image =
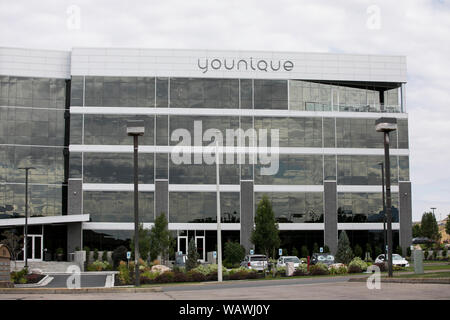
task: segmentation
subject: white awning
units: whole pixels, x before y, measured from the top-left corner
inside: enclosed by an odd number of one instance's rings
[[[28,217],[28,225],[39,225],[46,224],[63,223],[86,222],[90,219],[90,214],[83,214],[79,215],[70,215],[58,216],[36,217]],[[0,227],[7,226],[21,226],[25,224],[25,218],[10,218],[8,219],[0,219]]]

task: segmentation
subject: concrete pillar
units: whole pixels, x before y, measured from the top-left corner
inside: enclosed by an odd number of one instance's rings
[[[81,251],[83,247],[82,238],[82,222],[76,222],[74,223],[68,223],[67,226],[67,253],[73,253],[77,247],[78,247]]]
[[[168,203],[169,199],[168,186],[168,180],[166,179],[155,179],[155,194],[154,199],[155,217],[156,217],[162,213],[166,214],[167,221],[169,218],[169,208]]]
[[[251,234],[254,224],[254,182],[251,180],[241,180],[240,185],[240,244],[245,248],[246,254],[249,254],[250,249],[253,249],[254,247],[250,240]]]
[[[68,205],[67,214],[70,215],[77,215],[82,214],[82,180],[78,178],[78,179],[73,178],[68,180]]]
[[[405,256],[407,249],[412,243],[412,209],[411,188],[411,184],[410,180],[405,182],[399,182],[399,197],[400,201],[399,210],[399,221],[400,225],[399,236],[399,243],[402,249],[403,256]]]
[[[335,254],[337,250],[338,240],[337,215],[337,185],[336,181],[324,181],[324,244],[328,246],[332,254]]]

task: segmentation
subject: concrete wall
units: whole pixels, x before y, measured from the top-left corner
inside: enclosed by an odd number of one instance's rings
[[[67,253],[71,253],[75,252],[76,247],[78,247],[80,251],[83,247],[82,242],[82,224],[83,223],[80,222],[76,223],[68,223],[67,226]]]
[[[337,188],[336,181],[324,181],[324,244],[328,246],[332,254],[335,254],[337,250],[338,239],[337,216]]]
[[[399,217],[400,226],[399,235],[399,240],[403,255],[405,256],[407,248],[411,245],[412,241],[412,210],[411,187],[411,182],[399,182],[399,196],[400,200]]]
[[[254,181],[241,181],[240,184],[241,191],[240,208],[240,228],[241,226],[240,235],[240,243],[245,249],[247,254],[249,253],[250,249],[254,248],[253,244],[250,242],[250,238],[254,223]]]
[[[168,219],[169,210],[168,203],[168,181],[169,180],[166,179],[162,180],[155,180],[155,196],[154,200],[155,206],[155,217],[156,217],[162,213],[166,213],[166,218]]]

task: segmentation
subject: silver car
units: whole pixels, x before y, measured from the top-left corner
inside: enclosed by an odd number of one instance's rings
[[[267,268],[268,264],[268,260],[266,256],[262,255],[255,254],[253,255],[246,255],[244,259],[239,266],[258,271],[262,271]]]

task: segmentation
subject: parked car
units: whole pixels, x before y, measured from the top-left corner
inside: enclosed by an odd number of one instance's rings
[[[417,237],[412,239],[412,244],[429,244],[434,242],[434,241],[426,237]]]
[[[328,265],[334,264],[335,262],[335,257],[332,255],[328,253],[314,253],[310,261],[310,264],[314,265],[320,262],[321,263]]]
[[[409,264],[407,260],[398,254],[392,254],[392,264],[398,266],[405,267],[409,267]],[[376,258],[375,263],[383,263],[387,261],[387,254],[385,257],[385,254],[381,254]]]
[[[280,256],[277,262],[277,267],[286,267],[286,263],[289,262],[290,262],[294,263],[294,267],[297,268],[303,262],[296,256]]]
[[[262,271],[266,268],[268,267],[268,260],[266,256],[264,255],[255,254],[253,255],[246,255],[244,259],[239,266],[258,271]]]

